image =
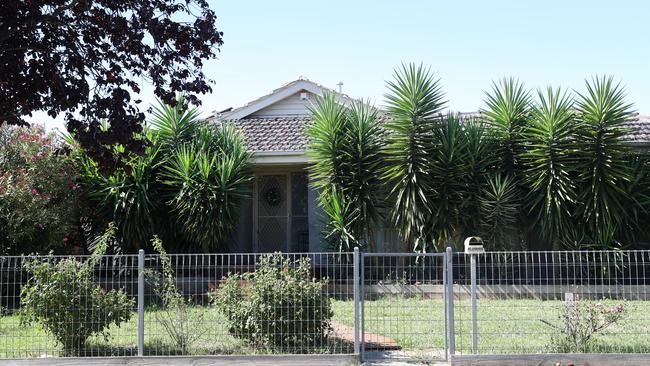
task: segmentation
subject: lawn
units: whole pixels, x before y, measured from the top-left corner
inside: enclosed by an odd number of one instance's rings
[[[61,349],[55,345],[54,339],[38,326],[22,326],[18,315],[0,317],[0,357],[33,357],[56,356],[60,355]],[[216,309],[197,306],[191,310],[189,321],[193,330],[202,335],[192,348],[192,354],[230,354],[253,353],[243,342],[229,335],[225,326],[225,319]],[[108,340],[98,336],[89,339],[85,353],[89,356],[105,355],[110,356],[124,356],[137,355],[137,315],[135,312],[129,321],[118,327],[109,328],[110,336]],[[165,330],[157,320],[158,311],[150,310],[145,313],[145,340],[144,355],[173,355],[182,353],[171,341]]]
[[[542,319],[561,326],[560,311],[562,303],[558,301],[518,300],[480,300],[478,308],[478,349],[481,354],[510,353],[531,353],[550,352],[551,339],[559,332],[543,323]],[[445,345],[443,301],[438,299],[433,300],[394,297],[365,302],[366,341],[373,342],[378,334],[398,342],[402,350],[414,355],[425,354],[440,355]],[[608,334],[596,335],[594,352],[624,352],[645,353],[650,352],[650,341],[648,303],[640,301],[627,301],[628,314],[624,320],[610,328]],[[248,354],[265,352],[247,346],[244,342],[229,335],[222,315],[215,308],[197,307],[191,311],[190,321],[193,331],[201,336],[191,348],[190,354]],[[0,357],[39,357],[60,355],[60,349],[44,331],[36,326],[23,326],[16,315],[0,316]],[[137,316],[134,314],[130,321],[121,326],[110,329],[110,336],[108,340],[98,337],[89,340],[86,354],[91,355],[136,355]],[[148,310],[145,314],[145,355],[181,354],[180,350],[174,346],[164,329],[155,319],[160,315],[156,310]],[[469,301],[462,301],[455,304],[456,352],[467,354],[471,353],[471,314]],[[350,326],[354,325],[353,303],[349,301],[333,300],[334,322]],[[349,344],[334,341],[316,352],[344,353],[350,351]]]
[[[478,352],[482,354],[523,353],[534,353],[553,352],[552,340],[560,331],[546,324],[542,320],[562,328],[563,321],[560,317],[563,303],[559,301],[521,300],[485,300],[479,300],[477,308],[478,330]],[[426,353],[440,353],[445,344],[444,304],[442,300],[407,299],[397,297],[365,302],[365,331],[386,336],[396,341],[406,351]],[[638,301],[626,301],[627,314],[623,320],[607,329],[606,333],[595,336],[593,352],[610,353],[650,353],[650,333],[647,328],[650,324],[650,302]],[[472,350],[472,330],[471,305],[469,301],[457,301],[454,308],[455,312],[456,353],[470,354]],[[336,302],[335,307],[336,319],[347,324],[353,324],[353,314],[347,302]],[[603,304],[613,306],[620,303],[607,300]],[[365,340],[373,340],[371,335]]]

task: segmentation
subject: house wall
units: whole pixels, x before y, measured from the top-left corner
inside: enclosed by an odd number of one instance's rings
[[[308,108],[311,104],[315,102],[315,95],[307,91],[303,90],[256,112],[248,116],[247,118],[273,117],[300,116],[309,116],[310,114]],[[307,93],[309,99],[305,100],[300,100],[300,93]]]
[[[256,252],[255,242],[254,244],[255,237],[254,233],[255,228],[254,219],[255,214],[253,198],[250,198],[243,201],[240,207],[239,222],[233,237],[231,252]],[[330,249],[323,246],[322,233],[324,226],[324,214],[321,207],[318,204],[318,190],[312,187],[310,178],[310,182],[307,194],[308,212],[309,244],[309,251],[314,252],[326,251]],[[396,229],[392,228],[389,222],[385,222],[378,225],[374,228],[374,234],[378,252],[400,252],[403,248]],[[299,171],[306,167],[286,166],[270,167],[259,167],[256,169],[258,174],[272,174],[276,172]],[[253,184],[249,189],[253,190]]]
[[[374,228],[374,234],[378,252],[399,252],[403,251],[403,245],[399,237],[399,234],[397,229],[390,226],[387,222],[382,225]]]
[[[310,181],[308,193],[308,201],[309,209],[308,213],[309,233],[309,248],[311,252],[318,252],[326,250],[328,248],[323,248],[322,242],[323,220],[324,215],[322,209],[318,204],[318,197],[319,193],[317,189],[313,188],[311,180],[309,176]]]

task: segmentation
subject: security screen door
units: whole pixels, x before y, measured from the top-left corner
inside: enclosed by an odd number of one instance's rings
[[[288,176],[285,174],[278,174],[276,175],[258,175],[257,188],[257,202],[258,206],[257,213],[257,251],[262,252],[287,251],[289,211],[289,207],[287,189],[287,180]]]

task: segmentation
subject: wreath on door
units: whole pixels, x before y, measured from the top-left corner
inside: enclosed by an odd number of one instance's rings
[[[264,196],[265,199],[268,205],[272,207],[279,205],[282,199],[280,190],[276,187],[270,187],[265,191]]]

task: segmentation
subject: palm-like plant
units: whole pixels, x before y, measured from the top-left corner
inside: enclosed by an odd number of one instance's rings
[[[464,161],[465,179],[467,183],[466,192],[466,196],[460,209],[463,214],[461,220],[463,235],[466,236],[476,235],[480,230],[481,219],[480,210],[480,199],[482,196],[483,189],[495,164],[495,156],[489,147],[493,146],[492,140],[492,136],[486,125],[479,118],[463,118],[462,122],[464,135],[466,141],[465,146]]]
[[[345,158],[350,167],[346,192],[351,198],[359,213],[359,226],[358,231],[363,233],[363,240],[369,245],[371,250],[376,250],[373,233],[373,226],[379,222],[383,217],[382,213],[384,206],[382,197],[384,190],[380,175],[380,169],[382,164],[381,149],[383,144],[378,111],[367,101],[355,101],[350,106],[348,117],[349,129],[347,129]]]
[[[334,93],[325,93],[323,97],[319,97],[311,110],[314,122],[305,130],[310,139],[310,156],[316,161],[310,168],[315,187],[321,190],[320,201],[328,220],[325,236],[328,242],[340,250],[349,250],[353,247],[369,245],[371,250],[375,250],[372,227],[381,219],[381,201],[380,194],[382,187],[378,172],[381,162],[380,152],[381,140],[378,111],[367,102],[357,101],[346,107],[339,103]]]
[[[429,70],[421,65],[409,64],[395,71],[394,80],[387,82],[389,92],[386,96],[388,113],[391,119],[384,125],[389,132],[385,152],[386,166],[384,177],[388,183],[394,203],[392,214],[393,221],[399,230],[406,250],[426,250],[433,239],[427,224],[431,222],[434,211],[430,197],[433,187],[432,177],[430,173],[431,157],[434,151],[433,134],[441,119],[440,114],[446,104],[439,80],[432,75]]]
[[[646,152],[639,152],[627,158],[630,167],[631,177],[630,181],[623,185],[624,189],[625,202],[623,205],[626,209],[626,217],[623,221],[619,230],[621,240],[627,243],[638,243],[640,238],[647,238],[650,232],[650,228],[642,224],[650,220],[650,158]]]
[[[531,215],[535,216],[535,223],[540,230],[541,236],[553,243],[553,248],[559,251],[561,242],[569,227],[574,223],[572,217],[576,202],[576,187],[575,183],[576,163],[575,141],[578,125],[573,112],[573,100],[570,95],[560,89],[555,89],[548,87],[546,92],[538,91],[538,101],[532,109],[532,113],[524,134],[527,149],[521,156],[526,169],[525,180],[528,190],[527,206]]]
[[[192,242],[199,244],[203,251],[228,249],[226,244],[237,224],[239,207],[242,200],[248,196],[248,183],[252,180],[251,155],[246,148],[243,139],[233,125],[223,124],[214,132],[213,143],[205,141],[207,137],[199,138],[192,144],[179,147],[165,168],[162,175],[164,184],[176,192],[169,204],[172,212],[181,225],[183,233]]]
[[[313,159],[314,163],[310,166],[310,172],[314,187],[320,189],[324,192],[328,190],[334,185],[343,185],[346,178],[346,166],[343,153],[346,144],[345,140],[347,133],[347,115],[345,107],[336,100],[335,93],[325,93],[322,97],[318,97],[314,106],[310,108],[313,122],[307,127],[305,132],[309,139],[309,154]]]
[[[488,177],[482,191],[479,199],[480,209],[480,229],[481,236],[485,239],[487,247],[492,250],[517,249],[517,228],[516,230],[517,217],[520,211],[520,201],[518,197],[518,191],[517,184],[512,176],[495,174]]]
[[[631,156],[629,148],[623,143],[622,138],[625,132],[621,125],[633,116],[632,105],[626,102],[624,89],[610,77],[598,77],[586,82],[587,93],[579,95],[577,103],[577,115],[582,125],[578,142],[580,162],[579,189],[580,213],[589,230],[597,240],[610,237],[604,231],[618,231],[628,217],[625,206],[626,196],[624,185],[629,183],[632,178],[632,172],[626,160]],[[610,243],[597,243],[606,246]]]
[[[329,247],[340,252],[348,252],[355,247],[359,245],[358,234],[353,231],[358,228],[353,224],[359,221],[359,211],[352,206],[345,195],[334,187],[331,187],[326,194],[321,194],[319,197],[320,204],[327,219],[323,235],[325,242],[328,243]]]
[[[519,158],[522,149],[521,138],[530,114],[531,98],[529,91],[525,88],[524,84],[513,78],[504,78],[492,84],[492,91],[485,94],[486,109],[481,111],[487,122],[491,125],[492,131],[495,135],[495,148],[498,159],[496,167],[502,172],[510,174],[518,174],[521,168]]]
[[[82,173],[83,187],[96,211],[92,218],[94,225],[99,231],[107,222],[115,222],[123,249],[131,252],[147,244],[153,235],[159,235],[175,245],[174,251],[196,250],[223,250],[237,222],[240,201],[248,195],[248,183],[252,180],[251,157],[240,135],[233,126],[225,124],[215,129],[205,126],[198,116],[198,110],[184,107],[183,98],[174,106],[160,105],[155,109],[146,134],[149,144],[144,154],[131,156],[125,163],[126,168],[107,176],[102,175],[93,161],[84,158]]]
[[[175,105],[168,105],[162,101],[158,101],[158,105],[153,107],[151,117],[148,121],[148,126],[153,132],[157,142],[169,149],[177,148],[192,141],[195,137],[199,129],[202,125],[202,121],[199,117],[199,109],[192,107],[188,108],[185,104],[185,98],[178,94]]]
[[[469,165],[472,161],[476,162],[476,158],[470,150],[469,145],[468,131],[463,120],[458,116],[450,113],[433,129],[432,140],[434,148],[430,155],[429,178],[432,183],[428,198],[433,211],[429,218],[427,225],[432,234],[436,250],[444,250],[444,246],[459,238],[464,225],[460,224],[469,216],[464,209],[471,205],[468,201],[473,197],[471,187],[474,179],[481,179],[472,174]]]
[[[82,187],[93,211],[97,232],[101,231],[110,222],[114,222],[118,230],[118,237],[122,244],[122,249],[131,252],[143,247],[156,231],[156,220],[157,212],[163,204],[158,199],[160,192],[160,187],[156,179],[156,172],[160,164],[158,149],[152,146],[147,148],[143,156],[133,156],[126,162],[127,170],[119,170],[108,176],[103,175],[99,170],[99,166],[94,161],[87,157],[81,158],[80,171]]]

